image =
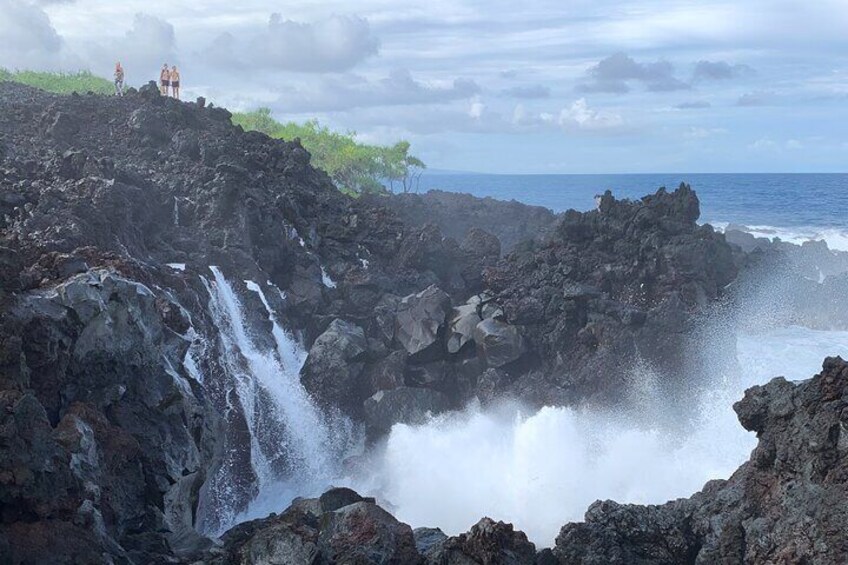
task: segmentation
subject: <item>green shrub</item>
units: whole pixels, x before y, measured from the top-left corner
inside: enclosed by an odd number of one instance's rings
[[[339,189],[348,194],[378,193],[397,188],[407,192],[415,189],[419,177],[425,166],[421,160],[409,154],[410,144],[406,141],[400,141],[391,146],[368,145],[357,141],[355,132],[340,133],[332,131],[314,119],[300,125],[294,122],[282,123],[275,121],[269,108],[261,108],[250,112],[233,114],[232,122],[247,130],[256,130],[275,138],[290,140],[298,138],[311,155],[313,166],[326,171]]]

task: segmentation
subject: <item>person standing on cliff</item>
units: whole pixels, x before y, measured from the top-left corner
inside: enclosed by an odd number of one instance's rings
[[[172,88],[173,97],[178,100],[180,99],[180,74],[176,66],[174,65],[171,70],[169,75],[171,88]]]
[[[160,92],[163,96],[167,96],[169,94],[170,78],[170,72],[167,63],[165,63],[162,68],[160,72]]]
[[[124,92],[124,71],[120,62],[117,62],[115,68],[114,74],[115,96],[123,96]]]

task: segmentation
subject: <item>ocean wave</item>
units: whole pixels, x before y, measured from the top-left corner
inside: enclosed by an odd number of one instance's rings
[[[742,225],[725,222],[709,222],[713,227],[723,232],[731,226],[759,238],[765,238],[771,240],[778,238],[782,241],[799,245],[811,241],[825,241],[831,250],[848,251],[848,228],[815,226],[783,227],[764,225]]]

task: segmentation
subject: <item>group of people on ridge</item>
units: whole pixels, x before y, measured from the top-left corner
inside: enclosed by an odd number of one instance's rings
[[[172,66],[170,70],[167,63],[164,63],[160,73],[160,91],[163,96],[168,96],[170,86],[171,94],[176,100],[180,100],[180,74],[176,66]]]
[[[166,62],[161,69],[159,83],[160,87],[160,91],[163,96],[168,96],[169,94],[179,101],[180,97],[180,74],[176,66],[169,68]],[[124,70],[120,62],[116,62],[114,77],[115,92],[116,96],[123,96],[124,92]]]

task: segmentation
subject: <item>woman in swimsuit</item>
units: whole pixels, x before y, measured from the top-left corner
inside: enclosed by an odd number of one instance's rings
[[[170,84],[170,74],[167,63],[164,64],[160,73],[160,92],[163,96],[167,96]]]
[[[180,98],[180,74],[176,66],[173,66],[170,72],[170,83],[173,93],[173,97],[179,100]]]

